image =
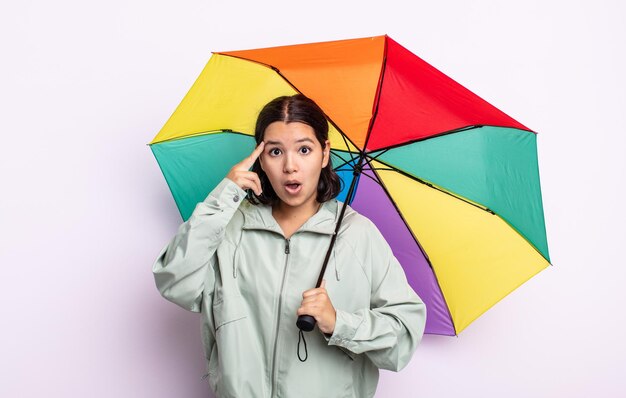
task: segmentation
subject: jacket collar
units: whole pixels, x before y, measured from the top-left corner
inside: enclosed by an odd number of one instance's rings
[[[310,232],[331,235],[334,233],[342,204],[335,199],[328,200],[330,201],[323,202],[318,211],[301,226],[296,233],[303,232]],[[256,205],[246,202],[245,205],[240,207],[244,215],[244,223],[242,228],[247,230],[254,229],[271,231],[283,235],[282,230],[273,216],[271,206],[262,204]]]

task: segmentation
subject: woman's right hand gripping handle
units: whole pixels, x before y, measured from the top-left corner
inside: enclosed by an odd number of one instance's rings
[[[264,142],[262,141],[254,150],[250,155],[234,166],[230,170],[226,177],[237,184],[242,190],[252,189],[257,196],[261,195],[262,191],[261,183],[258,175],[254,172],[249,170],[260,155],[264,148]]]

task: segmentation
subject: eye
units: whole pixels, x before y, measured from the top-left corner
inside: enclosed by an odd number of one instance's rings
[[[311,152],[311,149],[310,148],[305,146],[305,147],[300,148],[300,152],[305,155]]]
[[[276,156],[280,155],[281,151],[281,150],[277,148],[273,148],[268,151],[268,152],[270,156]]]

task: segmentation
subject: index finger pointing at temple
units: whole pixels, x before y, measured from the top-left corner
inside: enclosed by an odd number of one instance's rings
[[[243,163],[246,169],[250,169],[253,165],[262,152],[264,147],[264,143],[265,142],[261,141],[251,154],[245,159]]]

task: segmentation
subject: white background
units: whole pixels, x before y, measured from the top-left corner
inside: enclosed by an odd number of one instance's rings
[[[456,337],[426,336],[411,362],[401,373],[382,372],[376,397],[613,397],[626,395],[626,345],[622,336],[626,323],[622,305],[626,300],[624,183],[626,179],[625,134],[626,7],[619,1],[384,1],[155,1],[25,1],[3,4],[0,13],[0,99],[2,143],[0,157],[0,306],[0,397],[210,397],[207,383],[199,381],[204,371],[198,316],[184,311],[158,296],[150,270],[155,257],[176,231],[181,219],[148,144],[176,107],[213,52],[389,34],[393,39],[538,133],[539,161],[549,244],[553,265],[512,293]]]

